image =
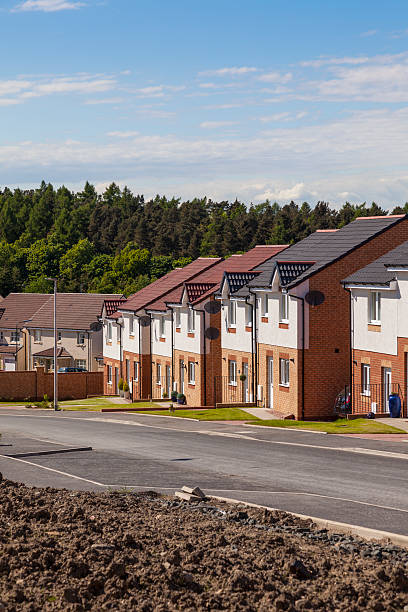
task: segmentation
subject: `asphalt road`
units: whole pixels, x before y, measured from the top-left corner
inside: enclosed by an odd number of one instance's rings
[[[127,487],[143,490],[152,489],[172,493],[183,485],[198,486],[210,494],[248,501],[303,514],[408,535],[408,442],[385,442],[322,434],[251,427],[240,424],[209,423],[129,414],[113,414],[35,411],[10,409],[0,409],[0,470],[5,477],[31,485],[93,490]],[[87,446],[93,449],[63,453],[57,451]]]

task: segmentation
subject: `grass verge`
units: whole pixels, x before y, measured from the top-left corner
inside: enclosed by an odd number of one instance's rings
[[[142,414],[146,414],[190,418],[205,421],[219,421],[223,420],[228,421],[248,421],[250,415],[246,412],[238,408],[221,408],[217,409],[195,410],[176,410],[173,414],[168,411],[143,411]],[[259,419],[254,418],[253,420],[258,423]]]
[[[114,403],[105,398],[89,398],[85,400],[77,400],[63,401],[59,403],[60,407],[64,410],[75,411],[100,411],[101,409],[112,408],[127,410],[137,408],[149,408],[154,409],[158,407],[158,404],[146,402],[141,402],[125,404]]]
[[[304,429],[323,432],[330,434],[356,434],[360,433],[375,434],[400,434],[406,432],[396,427],[380,423],[376,423],[375,420],[363,419],[348,420],[346,419],[339,419],[333,422],[315,422],[303,421],[281,420],[258,420],[255,424],[267,427],[282,427],[290,429]]]

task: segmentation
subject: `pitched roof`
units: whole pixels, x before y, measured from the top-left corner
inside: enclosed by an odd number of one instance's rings
[[[211,268],[216,264],[221,261],[221,258],[205,258],[201,257],[184,267],[173,270],[164,276],[155,281],[131,296],[121,305],[120,310],[136,312],[148,306],[160,298],[169,294],[177,287],[182,289],[183,283],[193,278],[205,270]]]
[[[236,293],[239,289],[257,276],[257,272],[225,272],[224,277],[228,283],[230,290],[231,294]]]
[[[117,311],[120,305],[124,303],[127,300],[124,298],[120,299],[114,300],[105,300],[104,304],[106,310],[106,314],[108,317]]]
[[[62,329],[89,330],[91,323],[96,322],[101,315],[105,301],[120,300],[122,296],[119,294],[101,294],[79,293],[57,293],[57,328]],[[27,324],[27,328],[38,328],[49,329],[53,327],[53,295],[47,295],[48,299],[35,313],[31,318],[31,322]]]
[[[0,345],[0,354],[14,354],[18,351],[18,347],[14,346],[16,345]]]
[[[54,356],[54,348],[52,347],[47,349],[46,349],[33,354],[33,357],[48,357],[53,358]],[[63,346],[59,347],[58,346],[57,354],[57,358],[71,358],[72,360],[72,357],[68,352]]]
[[[359,218],[335,232],[315,232],[282,252],[278,257],[274,257],[256,268],[261,272],[258,277],[248,283],[248,287],[270,287],[277,262],[315,262],[287,284],[288,288],[294,287],[313,275],[346,255],[396,224],[406,219],[407,215],[383,216],[379,217],[363,217]]]
[[[305,272],[312,266],[314,262],[281,262],[277,261],[276,266],[281,281],[281,285],[285,286],[289,284],[298,277]]]
[[[194,292],[197,298],[188,301],[193,304],[200,302],[214,293],[218,291],[225,272],[235,272],[250,271],[273,256],[287,248],[287,245],[257,245],[245,254],[235,254],[225,260],[221,260],[216,265],[200,274],[194,278]],[[189,291],[190,281],[168,294],[165,298],[151,304],[149,309],[162,311],[166,310],[167,304],[176,303],[180,303],[184,287]]]
[[[17,327],[20,328],[26,325],[24,321],[31,319],[35,312],[49,300],[51,296],[50,294],[24,293],[11,293],[1,301],[1,310],[5,309],[0,319],[0,329],[12,329]]]
[[[408,267],[408,240],[376,260],[348,277],[342,283],[361,284],[368,284],[383,285],[387,286],[396,277],[396,273],[389,271],[388,267]]]

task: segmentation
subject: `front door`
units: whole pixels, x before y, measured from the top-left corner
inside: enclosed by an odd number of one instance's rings
[[[273,410],[273,360],[272,356],[267,358],[268,376],[268,405],[269,409]]]
[[[182,394],[184,394],[184,360],[180,360],[179,365],[179,374],[180,388],[179,392]]]
[[[243,382],[243,401],[247,403],[248,401],[249,403],[249,399],[248,372],[248,363],[243,363],[242,366],[242,372],[245,377],[246,377],[244,381]]]
[[[389,412],[389,396],[391,392],[392,388],[391,383],[392,383],[391,372],[391,368],[384,367],[382,370],[382,377],[383,397],[383,401],[384,411]]]

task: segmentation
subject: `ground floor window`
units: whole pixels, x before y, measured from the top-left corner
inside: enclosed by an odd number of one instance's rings
[[[370,395],[370,365],[366,364],[362,364],[361,367],[362,392],[362,393],[366,395]]]
[[[229,384],[234,385],[238,384],[237,383],[237,364],[235,360],[229,360],[228,364],[229,380]]]
[[[289,359],[281,358],[280,361],[280,385],[289,387]]]
[[[156,364],[156,381],[157,385],[161,385],[161,364]]]
[[[139,379],[139,364],[138,362],[134,362],[134,380],[137,382]]]
[[[195,384],[195,363],[190,361],[188,364],[188,376],[189,384]]]
[[[76,362],[76,367],[81,368],[87,369],[86,368],[86,360],[84,359],[77,359]]]
[[[107,372],[107,379],[108,384],[112,384],[112,366],[108,365]]]

